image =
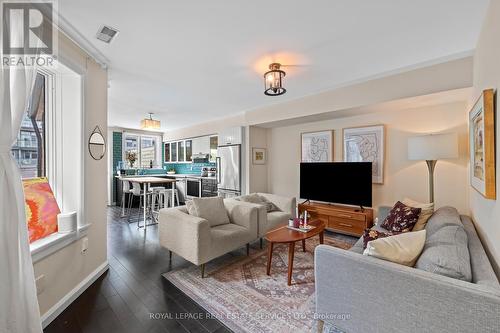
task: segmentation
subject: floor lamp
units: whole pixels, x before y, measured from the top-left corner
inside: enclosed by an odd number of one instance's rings
[[[445,133],[441,134],[431,134],[412,137],[408,138],[408,160],[424,160],[426,161],[429,173],[429,199],[432,204],[434,201],[434,171],[437,160],[444,159],[452,159],[458,157],[458,138],[456,133]]]

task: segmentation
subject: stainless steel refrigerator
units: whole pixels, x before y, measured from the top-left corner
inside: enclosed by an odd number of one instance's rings
[[[218,195],[225,198],[228,197],[232,197],[241,195],[241,145],[237,144],[233,145],[219,146],[217,152],[217,179]]]

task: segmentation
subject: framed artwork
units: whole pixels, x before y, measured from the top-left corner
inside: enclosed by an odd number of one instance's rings
[[[495,176],[495,126],[494,93],[493,89],[483,91],[481,95],[469,113],[469,133],[470,155],[470,178],[471,186],[488,199],[496,199]]]
[[[333,133],[332,129],[327,131],[311,132],[301,134],[301,162],[333,162]]]
[[[265,148],[252,148],[252,160],[253,164],[259,165],[263,165],[266,164],[267,158],[267,152]]]
[[[376,125],[373,126],[350,128],[343,129],[343,160],[347,162],[372,162],[372,183],[383,184],[384,180],[385,138],[385,129],[384,125]]]

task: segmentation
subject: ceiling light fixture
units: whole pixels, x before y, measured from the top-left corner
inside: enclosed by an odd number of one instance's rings
[[[270,96],[278,96],[283,94],[287,91],[283,86],[283,78],[286,74],[284,71],[280,70],[281,64],[277,63],[273,63],[268,66],[270,70],[264,74],[265,85],[265,89],[264,94]]]
[[[153,113],[150,112],[149,115],[149,119],[147,118],[141,120],[141,129],[145,129],[150,130],[160,129],[161,123],[159,120],[154,120],[152,117]]]

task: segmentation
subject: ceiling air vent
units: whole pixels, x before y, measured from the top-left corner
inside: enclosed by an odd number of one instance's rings
[[[97,39],[109,44],[118,33],[118,30],[115,29],[109,26],[104,25],[102,26],[101,26],[96,35]]]

